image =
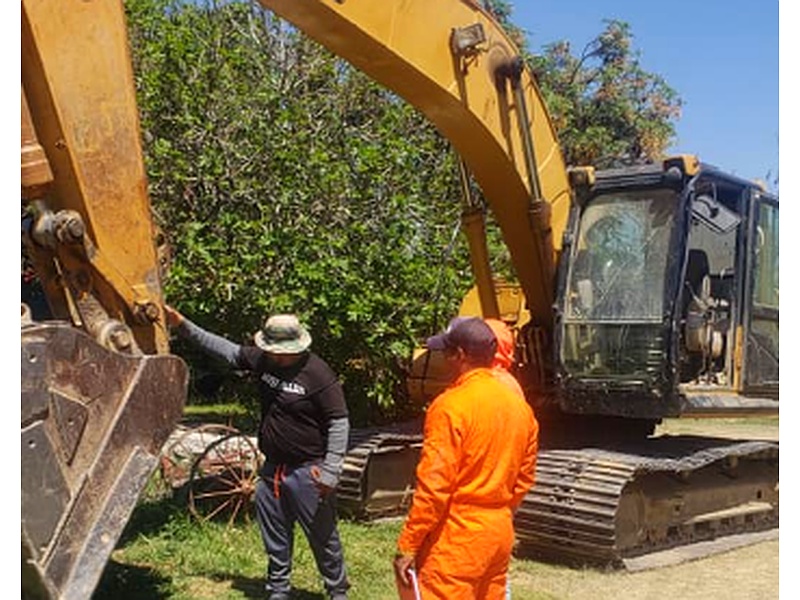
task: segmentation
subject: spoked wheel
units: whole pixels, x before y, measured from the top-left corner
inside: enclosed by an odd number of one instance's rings
[[[229,426],[218,424],[207,424],[192,428],[181,427],[174,432],[162,450],[160,458],[160,473],[165,487],[170,491],[181,487],[189,482],[193,465],[199,455],[203,453],[210,444],[224,437],[238,433],[237,429]]]
[[[211,443],[193,464],[189,484],[189,508],[191,513],[201,521],[219,520],[226,519],[229,526],[239,519],[249,519],[253,511],[256,484],[261,458],[257,448],[250,438],[243,436],[237,432],[221,438]]]

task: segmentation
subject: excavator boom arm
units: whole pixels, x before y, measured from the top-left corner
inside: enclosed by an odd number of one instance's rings
[[[477,3],[467,0],[410,0],[403,2],[360,2],[329,0],[259,0],[262,5],[283,17],[312,38],[418,108],[454,146],[480,186],[501,229],[530,308],[531,318],[547,328],[552,320],[553,289],[552,284],[556,255],[569,212],[570,190],[562,154],[538,88],[528,70],[519,68],[519,52],[503,30]]]
[[[81,2],[54,0],[23,0],[21,31],[22,84],[21,103],[21,193],[23,205],[23,235],[31,262],[50,306],[37,315],[30,305],[21,305],[21,496],[22,598],[89,599],[149,477],[158,464],[160,451],[182,414],[188,386],[188,372],[183,360],[170,354],[164,317],[156,234],[150,208],[123,1]]]
[[[161,313],[161,288],[154,228],[150,208],[125,18],[122,2],[82,3],[23,0],[21,40],[23,109],[22,200],[29,203],[44,199],[51,213],[69,214],[67,231],[78,232],[71,241],[62,236],[55,248],[36,247],[33,253],[53,313],[97,334],[102,326],[94,311],[80,304],[76,297],[93,296],[108,318],[129,327],[139,347],[144,353],[168,352],[168,336]],[[43,155],[54,176],[50,182],[29,164],[41,165]],[[30,152],[30,148],[39,146],[43,152]]]

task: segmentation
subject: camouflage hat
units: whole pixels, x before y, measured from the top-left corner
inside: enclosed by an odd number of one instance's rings
[[[255,334],[254,339],[255,344],[264,351],[276,354],[295,354],[300,353],[308,349],[312,341],[311,335],[300,323],[296,315],[284,314],[269,317],[260,331]]]

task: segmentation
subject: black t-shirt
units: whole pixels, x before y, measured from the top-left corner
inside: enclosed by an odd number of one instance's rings
[[[266,353],[253,346],[242,346],[237,359],[240,367],[254,372],[258,378],[262,405],[258,439],[260,449],[271,463],[295,466],[313,460],[324,458],[326,452],[328,423],[335,418],[347,417],[348,413],[342,388],[335,373],[323,360],[313,353],[307,352],[297,364],[284,369],[269,363]]]

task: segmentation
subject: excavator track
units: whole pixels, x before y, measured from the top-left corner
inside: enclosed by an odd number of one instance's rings
[[[359,520],[365,520],[402,515],[410,508],[415,479],[415,471],[422,445],[421,423],[416,421],[390,427],[355,430],[351,432],[348,452],[345,457],[343,470],[337,490],[337,500],[339,509],[342,513]]]
[[[772,529],[778,526],[778,444],[774,442],[736,441],[686,436],[665,436],[613,450],[587,448],[542,450],[538,458],[535,484],[517,511],[515,522],[519,555],[564,563],[604,565],[622,567],[631,559],[670,548],[742,533]]]
[[[608,449],[591,448],[539,450],[535,484],[524,499],[515,516],[516,555],[559,563],[636,569],[643,559],[668,549],[696,546],[692,558],[716,552],[719,546],[696,543],[777,529],[779,520],[778,485],[778,443],[769,441],[742,441],[693,436],[661,436]],[[413,497],[415,470],[422,444],[421,424],[415,422],[388,428],[353,430],[338,493],[340,511],[354,519],[369,520],[406,514]]]

